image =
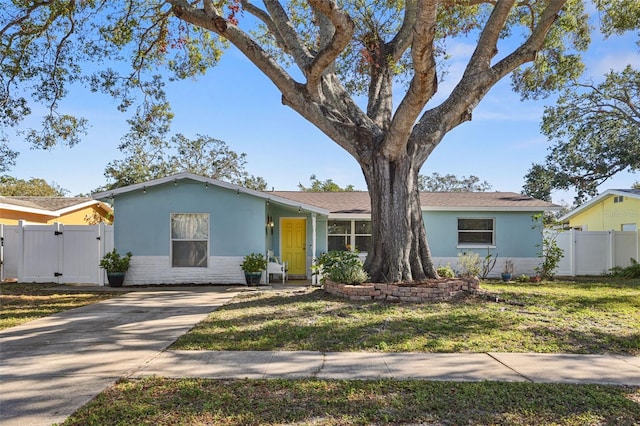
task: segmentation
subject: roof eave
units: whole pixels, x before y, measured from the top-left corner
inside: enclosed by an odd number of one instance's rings
[[[328,218],[332,220],[348,219],[351,220],[355,219],[356,220],[360,219],[364,220],[372,218],[371,217],[371,213],[346,213],[343,212],[339,213],[329,213]]]
[[[529,212],[552,211],[558,211],[562,210],[562,206],[422,206],[421,211],[500,211],[511,212],[515,211],[520,212]]]
[[[567,223],[574,217],[579,214],[588,209],[592,206],[609,197],[617,195],[622,196],[635,198],[640,200],[640,196],[635,194],[619,190],[613,189],[609,189],[569,212],[558,219],[561,223]]]
[[[0,208],[2,209],[22,212],[25,213],[35,214],[56,217],[60,215],[57,212],[29,207],[20,206],[9,204],[0,203]]]
[[[101,203],[100,201],[96,200],[90,200],[85,202],[67,207],[58,210],[52,211],[58,216],[60,216],[67,213],[78,210],[95,205],[100,205]]]
[[[311,205],[297,202],[278,196],[250,189],[237,185],[214,179],[204,177],[190,173],[184,172],[178,174],[153,180],[146,182],[115,189],[111,191],[105,191],[91,195],[93,199],[104,200],[113,198],[118,195],[156,186],[187,179],[207,184],[213,185],[236,192],[240,194],[244,193],[250,195],[286,206],[307,211],[314,213],[325,215],[329,214],[328,210]]]

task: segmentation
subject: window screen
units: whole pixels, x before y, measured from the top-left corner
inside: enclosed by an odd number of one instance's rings
[[[496,221],[492,218],[458,218],[458,245],[494,245],[495,241],[494,225]]]
[[[209,214],[182,213],[182,214],[171,214],[171,258],[173,267],[207,267],[209,234]]]

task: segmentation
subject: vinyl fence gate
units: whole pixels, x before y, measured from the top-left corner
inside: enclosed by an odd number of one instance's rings
[[[65,225],[57,223],[50,225],[28,225],[22,221],[17,225],[0,225],[1,249],[0,254],[2,280],[14,278],[21,282],[49,282],[63,284],[92,284],[105,285],[105,273],[99,266],[100,259],[109,251],[113,249],[113,226],[104,224],[92,225]]]

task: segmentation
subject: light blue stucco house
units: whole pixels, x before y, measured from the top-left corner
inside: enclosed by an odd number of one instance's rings
[[[330,250],[356,249],[365,257],[371,240],[370,204],[368,192],[319,193],[295,191],[278,191],[260,192],[188,173],[180,174],[96,194],[94,198],[112,203],[115,211],[114,230],[114,245],[120,253],[131,251],[134,256],[124,285],[194,283],[230,284],[245,283],[240,264],[245,254],[271,252],[280,261],[286,261],[289,277],[311,279],[311,265],[315,256]],[[542,240],[541,230],[532,228],[532,216],[543,211],[560,209],[556,205],[513,193],[486,192],[482,193],[421,193],[423,216],[431,250],[436,264],[456,266],[458,253],[465,251],[477,251],[483,257],[489,252],[499,259],[493,274],[498,275],[505,257],[514,260],[517,273],[531,274],[539,261],[537,256]]]

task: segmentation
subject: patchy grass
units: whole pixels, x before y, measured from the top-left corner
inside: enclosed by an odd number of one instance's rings
[[[66,310],[94,303],[111,298],[122,293],[110,292],[99,292],[55,291],[50,289],[60,285],[54,284],[0,283],[0,330],[11,327]]]
[[[101,394],[65,421],[64,425],[142,424],[161,425],[213,424],[218,425],[358,425],[381,424],[444,424],[451,425],[474,424],[546,425],[637,425],[640,421],[640,405],[636,402],[640,397],[640,388],[591,385],[513,383],[484,382],[474,383],[382,380],[378,381],[262,380],[222,380],[149,378],[140,380],[123,380]]]
[[[351,302],[328,295],[319,289],[293,292],[260,292],[240,295],[229,304],[217,310],[174,344],[171,349],[247,350],[379,351],[392,352],[469,352],[606,353],[640,355],[640,280],[616,280],[607,276],[577,280],[536,283],[482,283],[485,295],[465,297],[455,301],[432,304],[395,304],[384,302]]]

